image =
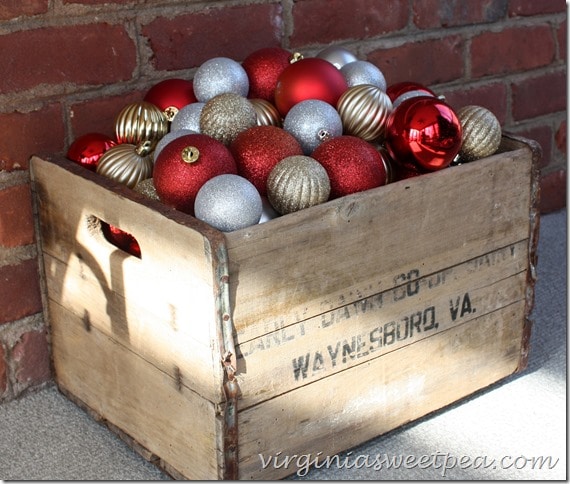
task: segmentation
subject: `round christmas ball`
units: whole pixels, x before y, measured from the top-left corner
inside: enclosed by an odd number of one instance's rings
[[[69,160],[73,161],[91,171],[96,171],[100,159],[107,150],[116,145],[115,141],[107,135],[99,133],[87,133],[75,139],[68,149],[66,156]]]
[[[404,81],[402,82],[396,83],[387,87],[386,91],[392,102],[394,108],[395,108],[404,101],[413,97],[424,96],[430,96],[437,97],[433,91],[419,83],[411,81]]]
[[[150,199],[159,201],[160,199],[156,191],[155,185],[152,177],[141,181],[136,184],[133,190],[141,194]]]
[[[397,163],[414,163],[426,170],[434,171],[448,167],[461,149],[462,132],[461,125],[454,110],[444,102],[434,97],[422,96],[406,100],[393,110],[386,124],[385,139],[385,145],[392,159]]]
[[[193,81],[193,85],[195,96],[199,102],[206,102],[219,94],[228,93],[233,93],[243,97],[247,97],[249,89],[249,80],[246,72],[240,63],[232,59],[224,57],[216,57],[206,61],[197,68]]]
[[[262,196],[262,214],[259,223],[263,223],[267,222],[276,218],[280,215],[273,207],[266,196]]]
[[[472,161],[492,155],[498,150],[501,141],[502,131],[500,123],[494,114],[489,110],[481,106],[472,105],[468,105],[457,110],[457,115],[462,127],[462,141],[461,148],[459,153],[461,161],[466,162]]]
[[[387,179],[385,166],[379,152],[369,143],[360,138],[348,135],[343,135],[324,142],[310,155],[324,167],[328,174],[331,186],[331,199],[385,185]]]
[[[201,187],[196,196],[194,209],[196,217],[223,232],[229,232],[247,227],[259,223],[262,213],[262,199],[255,187],[246,179],[238,175],[230,174],[224,174],[211,178]]]
[[[344,134],[356,136],[370,142],[382,139],[384,134],[386,122],[392,110],[392,104],[389,97],[383,90],[376,86],[364,84],[351,87],[342,95],[337,104],[337,110],[341,118],[343,126]]]
[[[145,101],[141,101],[128,104],[118,114],[115,121],[115,129],[116,139],[119,144],[123,143],[136,144],[146,141],[153,141],[155,145],[169,130],[169,123],[167,119],[160,109],[153,104]]]
[[[275,105],[284,118],[293,106],[303,101],[312,99],[323,101],[335,107],[339,98],[348,87],[345,79],[340,70],[328,61],[320,58],[302,58],[288,66],[279,77],[275,91]]]
[[[179,137],[189,134],[196,134],[197,132],[187,129],[181,129],[179,130],[172,131],[165,135],[161,139],[157,144],[153,151],[152,155],[153,157],[153,162],[157,158],[164,147],[169,143]]]
[[[348,87],[366,84],[375,86],[379,88],[383,91],[386,91],[387,87],[385,77],[379,68],[371,62],[360,60],[358,60],[344,65],[340,70],[347,82]]]
[[[216,96],[205,103],[200,115],[200,133],[210,136],[228,146],[236,137],[239,133],[257,125],[257,112],[249,100],[242,96],[232,93],[224,93]]]
[[[325,202],[329,199],[331,188],[328,174],[321,164],[313,158],[303,155],[295,155],[283,159],[272,170],[267,181],[267,192],[268,200],[277,212],[283,215],[314,206]]]
[[[329,46],[318,53],[316,57],[326,60],[334,65],[337,69],[341,69],[344,65],[358,60],[355,54],[348,50],[342,47],[336,46]]]
[[[257,118],[257,125],[261,126],[268,125],[280,127],[282,126],[282,119],[281,115],[275,106],[270,102],[266,100],[262,99],[254,98],[255,99],[249,98],[250,101],[254,108],[256,112]]]
[[[159,108],[164,114],[168,121],[171,121],[181,108],[192,103],[197,102],[193,89],[193,82],[185,79],[174,78],[163,80],[154,85],[148,90],[143,99],[145,101],[153,104]]]
[[[274,102],[274,94],[278,78],[285,68],[289,66],[292,55],[288,50],[278,47],[270,47],[257,50],[248,55],[243,61],[241,65],[247,74],[249,82],[249,92],[248,97],[262,99],[270,102]]]
[[[189,134],[178,138],[167,144],[156,159],[154,164],[153,179],[157,194],[162,202],[192,216],[194,212],[194,203],[196,195],[204,183],[215,176],[223,174],[237,174],[237,167],[234,159],[228,148],[222,143],[209,136],[202,134]]]
[[[205,103],[197,102],[182,107],[173,119],[171,123],[170,132],[182,130],[190,130],[196,133],[200,133],[200,116]]]
[[[152,150],[154,145],[151,141],[144,141],[136,145],[125,143],[119,144],[106,151],[99,161],[96,172],[100,174],[120,183],[132,188],[139,182],[152,176],[153,166]]]
[[[302,147],[295,137],[283,129],[273,126],[256,126],[240,133],[232,143],[230,149],[236,162],[239,174],[251,182],[262,196],[267,195],[267,179],[272,169],[285,157],[303,154]]]
[[[141,250],[138,242],[133,235],[105,222],[101,222],[101,230],[105,239],[115,246],[127,253],[139,258],[141,257]]]
[[[343,129],[342,121],[339,114],[335,108],[326,102],[319,100],[306,100],[294,105],[285,117],[283,124],[283,128],[297,139],[301,146],[305,155],[310,155],[316,147],[320,145],[323,141],[342,135]]]

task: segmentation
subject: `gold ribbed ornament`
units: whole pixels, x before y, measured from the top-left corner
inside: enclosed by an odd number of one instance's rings
[[[457,116],[460,122],[462,129],[462,143],[459,155],[460,160],[464,162],[472,161],[489,156],[495,153],[499,147],[501,141],[502,133],[501,125],[495,115],[490,111],[484,107],[473,105],[468,105],[457,110]]]
[[[330,182],[328,174],[322,165],[316,160],[308,156],[300,155],[295,155],[283,159],[273,168],[268,177],[267,184],[267,198],[274,209],[282,215],[298,211],[328,201],[330,193]]]
[[[148,140],[137,145],[125,143],[116,145],[105,152],[99,161],[97,168],[97,173],[112,179],[129,187],[133,188],[141,181],[152,176],[153,166],[152,150],[153,144]]]
[[[277,109],[274,104],[264,99],[250,99],[249,101],[253,106],[256,112],[257,118],[257,126],[271,126],[282,127],[282,119],[281,115]]]
[[[169,130],[168,120],[163,112],[153,104],[143,101],[129,104],[122,109],[117,116],[115,122],[115,133],[118,144],[124,143],[135,144],[148,140],[158,142]]]
[[[382,140],[384,136],[386,122],[392,110],[392,103],[388,95],[381,89],[375,86],[366,84],[352,86],[342,94],[337,103],[337,109],[342,121],[344,134],[359,137],[369,142]]]

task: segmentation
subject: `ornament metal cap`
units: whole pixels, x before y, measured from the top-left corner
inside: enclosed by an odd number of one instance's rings
[[[168,107],[164,109],[163,113],[167,120],[167,121],[172,122],[172,121],[177,114],[178,114],[179,110],[176,106],[168,106]]]
[[[302,53],[296,52],[292,54],[289,60],[290,64],[294,64],[294,63],[299,61],[303,59],[304,57]]]
[[[195,162],[199,159],[200,155],[200,151],[196,147],[192,146],[188,146],[182,150],[181,157],[184,162],[190,164]]]

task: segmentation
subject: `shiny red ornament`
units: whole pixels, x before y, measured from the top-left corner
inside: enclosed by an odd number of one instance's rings
[[[329,176],[331,188],[330,199],[336,198],[385,185],[387,180],[386,167],[381,155],[373,145],[360,138],[354,136],[345,135],[333,138],[322,143],[312,152],[311,157],[317,160],[325,169]]]
[[[138,242],[134,236],[112,225],[102,222],[101,227],[102,232],[106,240],[123,251],[139,258],[141,258],[141,250]]]
[[[437,96],[434,92],[425,86],[419,83],[411,81],[404,81],[402,82],[396,83],[387,87],[386,92],[393,104],[400,104],[404,100],[413,96]]]
[[[251,99],[263,99],[272,103],[274,102],[274,94],[278,79],[281,74],[290,64],[292,53],[280,47],[272,47],[270,48],[264,48],[254,51],[243,60],[242,65],[248,76],[249,82],[249,92],[248,97]]]
[[[116,145],[116,142],[108,136],[100,133],[87,133],[75,139],[69,148],[66,155],[67,158],[92,171],[96,171],[98,163],[102,155],[110,148]]]
[[[157,194],[162,202],[190,215],[194,215],[194,205],[196,194],[205,182],[218,175],[225,174],[237,174],[237,167],[233,156],[227,147],[219,141],[209,136],[201,134],[189,134],[177,138],[167,144],[161,151],[156,159],[153,174],[153,180]]]
[[[461,124],[452,108],[444,102],[435,97],[421,96],[409,99],[401,103],[391,114],[386,122],[385,146],[393,160],[397,163],[413,163],[426,170],[435,171],[449,166],[461,148],[462,133]]]
[[[240,133],[230,146],[231,151],[237,164],[239,174],[250,181],[262,196],[267,196],[267,180],[271,171],[282,159],[291,156],[303,154],[302,147],[293,135],[281,128],[273,126],[256,126]]]
[[[167,79],[159,82],[150,88],[142,100],[153,104],[161,110],[170,122],[173,118],[182,107],[197,102],[193,88],[193,82],[189,80],[175,78],[173,79]]]
[[[279,77],[275,91],[275,104],[280,113],[284,117],[292,107],[302,101],[313,99],[324,101],[335,107],[339,98],[347,90],[348,85],[342,73],[331,63],[324,59],[318,58],[303,58],[289,65]]]

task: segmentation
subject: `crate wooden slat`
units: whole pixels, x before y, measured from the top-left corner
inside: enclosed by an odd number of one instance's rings
[[[284,477],[297,469],[262,465],[261,456],[313,453],[332,455],[448,405],[525,367],[527,357],[534,286],[538,224],[538,144],[529,140],[504,135],[500,151],[492,157],[338,199],[246,229],[226,234],[63,159],[32,158],[31,167],[46,304],[56,379],[63,392],[125,439],[134,449],[178,479],[270,479]],[[106,241],[101,232],[102,221],[134,234],[141,248],[141,258],[129,255]]]

